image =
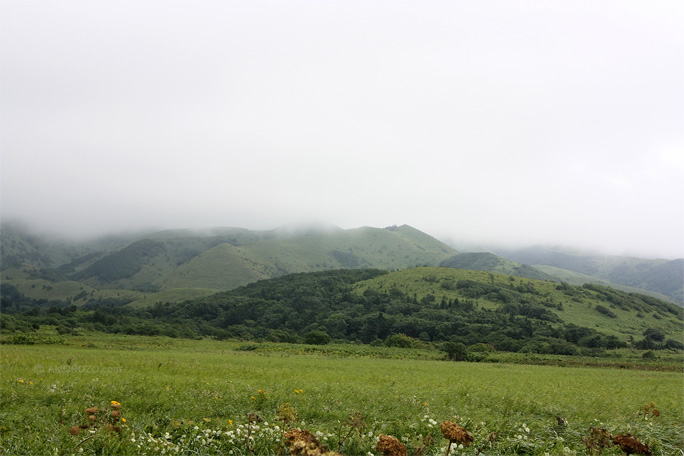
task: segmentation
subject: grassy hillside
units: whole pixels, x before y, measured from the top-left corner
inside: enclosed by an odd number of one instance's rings
[[[494,272],[502,274],[506,274],[518,277],[530,278],[540,280],[558,281],[555,277],[531,266],[510,261],[489,252],[468,252],[461,253],[441,262],[439,266],[460,269]]]
[[[669,297],[680,303],[684,303],[684,259],[671,260],[653,259],[644,259],[631,257],[583,255],[568,253],[557,249],[542,247],[533,247],[519,250],[507,251],[503,250],[496,252],[506,258],[533,266],[546,265],[568,270],[602,279],[617,284],[657,292]]]
[[[313,338],[319,342],[331,339],[410,346],[417,344],[433,343],[456,349],[457,345],[491,347],[485,350],[564,355],[589,354],[602,350],[633,346],[637,348],[682,350],[684,310],[675,305],[646,296],[626,293],[597,285],[574,286],[486,272],[432,267],[419,267],[390,273],[374,269],[352,269],[293,274],[274,279],[261,280],[233,290],[174,304],[154,296],[138,296],[137,301],[124,296],[89,301],[83,308],[36,301],[24,296],[9,284],[2,283],[3,326],[28,333],[45,324],[58,325],[64,333],[87,329],[117,333],[249,339],[267,339],[280,342],[294,342]],[[153,304],[143,308],[145,301]]]
[[[546,265],[535,265],[535,269],[543,272],[556,280],[573,285],[596,284],[605,286],[630,293],[638,293],[657,298],[665,301],[676,302],[676,300],[670,297],[657,292],[613,283],[596,277],[568,270]]]
[[[254,262],[243,249],[226,243],[222,243],[198,255],[187,262],[180,265],[162,278],[157,279],[154,283],[164,289],[173,288],[195,288],[225,290],[268,277],[264,265]]]
[[[398,269],[426,264],[434,265],[457,252],[428,235],[405,225],[388,229],[362,228],[349,230],[301,231],[281,230],[269,232],[256,232],[232,228],[211,230],[203,232],[183,230],[161,232],[135,242],[98,260],[89,266],[71,275],[74,280],[80,280],[97,287],[137,289],[148,291],[170,288],[195,288],[227,290],[260,279],[298,272],[306,272],[345,268],[369,268]]]
[[[13,262],[26,260],[12,268],[5,268],[1,277],[3,282],[17,287],[20,293],[34,300],[67,302],[79,305],[95,302],[114,302],[144,305],[160,302],[175,302],[205,296],[219,290],[228,290],[262,279],[297,272],[319,271],[343,268],[367,268],[372,267],[397,269],[426,264],[435,265],[457,252],[430,236],[405,225],[386,229],[364,228],[348,230],[332,227],[286,227],[269,231],[254,231],[237,228],[216,228],[204,230],[169,230],[151,234],[123,245],[124,237],[106,239],[71,249],[68,255],[57,256],[50,253],[63,248],[45,239],[31,237],[22,230],[3,230],[3,250]],[[116,246],[107,252],[106,246]]]
[[[426,264],[435,265],[445,258],[457,252],[434,238],[411,227],[405,225],[400,227],[392,227],[385,229],[366,227],[290,239],[265,241],[251,244],[243,248],[257,261],[268,266],[271,277],[289,273],[314,271],[344,268],[363,268],[400,269]]]
[[[139,235],[129,234],[114,235],[83,241],[68,240],[34,233],[27,227],[12,223],[1,223],[0,228],[0,266],[2,270],[27,264],[42,268],[56,268],[73,263],[77,265],[87,264],[111,251],[122,248],[137,239]]]
[[[493,273],[442,268],[417,268],[395,272],[356,284],[356,293],[363,295],[369,291],[391,294],[395,291],[414,296],[418,302],[438,302],[458,300],[471,300],[475,307],[497,311],[505,308],[508,303],[518,303],[531,309],[538,305],[546,312],[552,312],[562,322],[596,330],[623,340],[641,337],[644,331],[650,328],[656,329],[678,340],[682,339],[682,311],[672,304],[640,295],[626,293],[606,287],[579,287],[551,282],[520,278]],[[607,309],[610,315],[600,312],[597,308]]]

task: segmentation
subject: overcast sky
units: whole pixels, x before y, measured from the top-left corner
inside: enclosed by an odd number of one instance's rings
[[[81,236],[130,228],[229,226],[264,229],[297,222],[327,222],[344,228],[408,224],[436,236],[475,243],[570,245],[611,253],[674,258],[684,254],[684,1],[669,1],[396,1],[294,1],[3,1],[0,12],[1,57],[1,214],[4,221],[18,217],[37,227]]]

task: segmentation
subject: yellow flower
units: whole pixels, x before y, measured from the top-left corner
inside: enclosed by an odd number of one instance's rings
[[[111,405],[120,405],[120,403],[116,401],[112,400],[111,403]]]
[[[121,418],[121,419],[124,424],[127,420],[125,418]]]
[[[24,383],[24,380],[22,379],[18,379],[18,382],[23,383]]]
[[[427,402],[424,402],[423,405],[425,407],[427,407]]]
[[[215,400],[218,400],[219,399],[216,395],[215,398]]]
[[[233,421],[229,419],[228,422],[231,427],[233,425]]]
[[[255,400],[257,399],[253,396],[251,396],[252,401],[253,400]]]

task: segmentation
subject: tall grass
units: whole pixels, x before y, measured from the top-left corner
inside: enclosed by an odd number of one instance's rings
[[[492,431],[498,438],[487,454],[562,454],[587,451],[580,441],[589,434],[591,426],[602,427],[613,433],[634,433],[659,454],[675,454],[682,449],[684,413],[684,381],[680,373],[650,371],[499,364],[458,363],[430,360],[381,359],[365,356],[337,358],[323,355],[235,350],[242,344],[210,341],[178,341],[173,339],[113,336],[73,338],[68,345],[1,346],[0,412],[1,450],[8,454],[76,454],[81,448],[88,454],[145,454],[178,447],[179,453],[220,454],[248,454],[244,433],[248,413],[255,412],[266,421],[254,435],[261,437],[259,454],[277,454],[283,423],[276,422],[276,408],[287,401],[299,413],[296,426],[319,432],[322,441],[335,450],[343,424],[354,411],[364,416],[365,430],[346,440],[339,450],[346,454],[366,454],[374,451],[376,437],[383,432],[401,438],[412,454],[429,435],[435,442],[429,450],[438,455],[448,443],[442,439],[437,423],[448,418],[466,427],[475,437],[474,447],[459,449],[459,454],[476,454]],[[103,431],[72,436],[68,429],[84,422],[84,408],[95,406],[105,408],[110,401],[120,401],[125,422],[120,433]],[[644,416],[644,406],[654,401],[661,416]],[[220,433],[212,445],[200,443],[207,430]],[[201,433],[202,437],[191,445],[186,440]],[[604,454],[621,454],[615,448]],[[557,417],[568,421],[560,427]]]

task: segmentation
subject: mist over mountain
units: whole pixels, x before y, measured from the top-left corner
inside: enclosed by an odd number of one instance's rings
[[[164,293],[164,299],[177,300],[198,293],[204,295],[220,290],[227,290],[259,280],[299,272],[310,272],[336,269],[371,268],[397,270],[420,266],[439,266],[501,273],[519,277],[565,282],[578,285],[589,283],[611,286],[624,291],[644,293],[658,298],[681,303],[684,278],[682,260],[644,259],[628,257],[586,255],[580,252],[539,247],[523,249],[500,250],[500,256],[490,252],[460,252],[430,235],[407,225],[380,228],[364,227],[346,230],[333,225],[317,224],[300,224],[259,231],[233,227],[222,227],[166,230],[146,233],[132,232],[81,241],[42,236],[24,226],[13,224],[2,224],[0,258],[5,280],[24,277],[21,288],[35,296],[51,296],[55,293],[36,293],[34,280],[49,280],[53,289],[56,282],[63,283],[64,290],[79,289],[78,293],[66,291],[57,298],[80,295],[82,286],[98,290],[97,296],[109,296],[104,290],[126,290],[131,299],[139,299],[138,293]]]

